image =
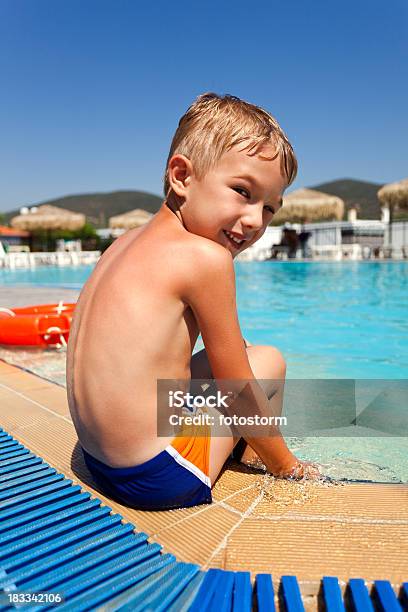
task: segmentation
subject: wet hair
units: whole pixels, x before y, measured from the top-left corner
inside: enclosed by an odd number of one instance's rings
[[[214,93],[204,93],[197,98],[181,118],[171,144],[164,179],[164,195],[168,198],[171,191],[168,173],[168,167],[171,157],[176,154],[184,154],[192,163],[196,177],[201,180],[210,169],[214,167],[223,154],[235,146],[243,143],[242,150],[248,150],[248,154],[256,155],[261,146],[268,143],[276,147],[272,158],[261,156],[265,159],[274,159],[280,156],[281,172],[289,186],[294,180],[297,173],[297,160],[290,142],[274,117],[261,108],[231,95],[220,96]]]

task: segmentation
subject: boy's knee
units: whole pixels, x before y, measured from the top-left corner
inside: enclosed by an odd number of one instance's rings
[[[271,361],[277,369],[278,371],[282,373],[282,378],[285,377],[286,373],[286,362],[284,357],[282,354],[278,349],[273,346],[269,346],[266,348],[268,348],[270,356]]]
[[[280,375],[279,378],[284,378],[286,374],[286,363],[285,359],[280,351],[276,348],[272,346],[266,346],[265,348],[267,349],[270,357],[271,364],[273,364],[274,369],[276,368]]]
[[[268,345],[264,345],[255,347],[262,353],[262,357],[267,366],[271,373],[270,378],[283,379],[286,375],[286,362],[281,352],[275,347]]]

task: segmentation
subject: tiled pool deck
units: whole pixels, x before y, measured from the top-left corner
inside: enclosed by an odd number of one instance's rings
[[[52,466],[86,490],[97,496],[125,519],[150,535],[150,540],[161,543],[166,551],[174,553],[179,560],[200,564],[205,569],[212,567],[225,569],[272,573],[276,581],[283,574],[297,574],[304,595],[315,595],[323,575],[335,575],[345,582],[353,576],[368,580],[389,579],[396,588],[406,577],[408,550],[408,485],[358,483],[327,487],[310,483],[302,484],[274,480],[260,473],[231,462],[216,483],[213,490],[214,504],[192,508],[160,512],[144,512],[127,508],[102,495],[96,488],[84,464],[68,408],[65,388],[4,361],[13,359],[4,346],[0,355],[0,426]],[[17,306],[34,303],[77,301],[78,291],[47,288],[5,287],[0,298],[0,306]],[[22,351],[13,363],[41,373],[42,358],[37,359],[40,366],[36,369],[34,352],[27,351],[26,362]],[[55,354],[53,358],[55,370],[64,370],[65,354]],[[312,597],[310,609],[316,609],[316,600]],[[52,378],[59,381],[53,370]]]
[[[367,580],[388,579],[396,586],[406,578],[408,551],[408,485],[350,484],[330,487],[277,481],[231,462],[213,488],[214,504],[186,509],[158,512],[146,512],[127,508],[102,495],[96,488],[84,464],[68,408],[65,389],[37,376],[0,361],[0,426],[55,468],[98,497],[127,520],[150,535],[150,539],[163,545],[165,551],[174,552],[179,560],[197,563],[204,568],[215,567],[233,570],[250,570],[254,573],[267,572],[277,577],[283,574],[297,574],[304,594],[316,592],[319,581],[323,575],[336,575],[345,582],[351,577],[361,577]]]

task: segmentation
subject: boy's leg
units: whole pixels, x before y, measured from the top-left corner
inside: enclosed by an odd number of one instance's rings
[[[282,408],[284,383],[286,372],[286,363],[280,352],[272,346],[248,346],[246,350],[251,367],[255,377],[259,382],[269,399],[273,398],[273,403],[279,408],[274,410],[275,415],[279,415]],[[212,436],[210,447],[210,479],[213,484],[225,462],[240,438],[233,438],[232,433],[230,436],[220,437]],[[191,379],[212,379],[211,369],[204,349],[192,356],[191,363]],[[242,456],[243,462],[258,457],[249,446]]]

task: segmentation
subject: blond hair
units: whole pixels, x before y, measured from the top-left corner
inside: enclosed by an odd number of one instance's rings
[[[292,147],[283,131],[274,117],[261,108],[230,95],[220,96],[214,93],[206,93],[199,96],[180,119],[179,124],[172,141],[166,165],[164,180],[164,195],[168,198],[171,191],[168,173],[168,167],[171,157],[176,154],[184,154],[192,163],[196,177],[201,180],[210,169],[214,166],[224,153],[240,143],[245,143],[244,149],[248,149],[248,153],[256,154],[262,144],[271,143],[276,147],[273,159],[280,156],[281,174],[287,179],[287,185],[291,184],[296,177],[297,169],[297,161]]]

